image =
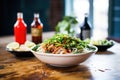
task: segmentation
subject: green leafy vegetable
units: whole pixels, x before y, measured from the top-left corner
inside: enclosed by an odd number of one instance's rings
[[[34,51],[35,51],[39,48],[40,44],[37,44],[36,46],[31,49]]]
[[[55,28],[56,29],[56,33],[63,33],[68,34],[72,36],[75,34],[75,30],[71,30],[73,24],[77,24],[78,22],[76,19],[76,17],[68,16],[64,16],[63,20],[59,22],[58,23]]]
[[[84,49],[91,50],[95,50],[95,48],[88,45],[88,43],[85,43],[87,42],[81,40],[78,38],[72,37],[66,34],[57,34],[53,36],[53,37],[46,40],[42,43],[39,45],[35,46],[32,50],[37,51],[44,51],[45,53],[49,52],[50,53],[59,54],[57,53],[63,52],[64,54],[69,53],[74,53],[75,54],[80,53],[84,51]],[[40,50],[38,50],[39,47]]]

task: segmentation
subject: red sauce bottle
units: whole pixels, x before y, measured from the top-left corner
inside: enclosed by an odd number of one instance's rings
[[[42,33],[43,25],[41,21],[40,22],[39,14],[38,13],[34,13],[34,19],[31,25],[31,29],[32,41],[33,42],[36,44],[38,44],[42,42]]]
[[[27,26],[24,21],[23,18],[23,13],[19,12],[17,14],[17,20],[15,24],[14,25],[14,33],[15,41],[19,43],[20,44],[24,44],[26,40],[26,38]]]

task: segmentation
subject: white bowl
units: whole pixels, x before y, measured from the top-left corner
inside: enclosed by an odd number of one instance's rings
[[[50,65],[60,67],[65,67],[77,65],[80,63],[84,62],[86,60],[95,53],[97,52],[97,48],[98,47],[92,46],[96,48],[96,50],[86,53],[72,54],[73,53],[69,54],[56,54],[46,53],[42,53],[36,52],[31,50],[36,57],[41,61]]]

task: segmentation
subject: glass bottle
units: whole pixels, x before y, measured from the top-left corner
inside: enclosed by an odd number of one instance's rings
[[[41,22],[39,17],[39,13],[34,13],[34,19],[31,25],[31,29],[32,41],[33,42],[36,44],[43,42],[42,41],[42,32],[43,26],[42,22]]]
[[[15,41],[19,43],[20,44],[25,44],[23,43],[27,40],[26,39],[27,25],[25,23],[23,19],[23,13],[22,12],[18,12],[17,15],[17,20],[15,24],[14,25],[14,33]]]
[[[86,38],[90,38],[91,36],[91,28],[88,22],[88,14],[85,14],[84,24],[80,27],[81,31],[80,36],[81,40],[85,40]]]

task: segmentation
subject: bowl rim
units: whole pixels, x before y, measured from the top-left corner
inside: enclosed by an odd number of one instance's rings
[[[11,52],[21,53],[24,52],[24,53],[27,52],[32,52],[30,50],[28,51],[21,51],[11,50],[8,48],[6,48],[6,51]]]
[[[74,53],[62,54],[57,54],[45,53],[36,52],[31,49],[30,51],[34,54],[36,55],[47,56],[62,56],[60,57],[67,56],[77,56],[87,54],[95,53],[99,50],[98,49],[96,46],[92,45],[91,46],[97,49],[93,50],[95,51],[91,51],[79,53],[73,54]]]
[[[95,46],[106,47],[113,46],[114,44],[110,45],[93,45]]]
[[[44,53],[40,53],[36,52],[35,51],[36,55],[47,56],[52,56],[61,57],[59,56],[63,57],[72,56],[77,56],[85,54],[96,53],[94,52],[83,53],[75,54],[70,54],[72,53],[68,54],[56,54]]]

